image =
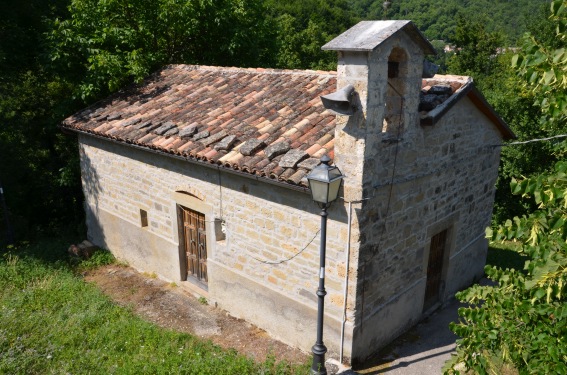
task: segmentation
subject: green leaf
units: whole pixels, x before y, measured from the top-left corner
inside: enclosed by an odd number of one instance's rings
[[[553,70],[549,70],[545,72],[544,71],[543,80],[546,85],[547,85],[551,84],[555,79],[555,73]]]
[[[521,55],[517,54],[512,57],[511,64],[513,68],[517,68],[521,65],[523,61],[523,57]]]
[[[556,64],[564,61],[565,58],[567,58],[567,56],[565,53],[565,48],[561,48],[559,49],[558,49],[553,52],[553,63]]]
[[[566,219],[563,217],[558,217],[551,226],[550,229],[554,231],[560,229],[565,225]]]
[[[526,65],[529,66],[535,66],[540,64],[546,61],[547,60],[547,56],[545,54],[538,50],[532,56],[532,58],[527,61]]]

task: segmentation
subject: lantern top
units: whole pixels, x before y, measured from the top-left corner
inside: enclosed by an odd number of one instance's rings
[[[307,177],[313,200],[325,206],[337,199],[340,186],[344,177],[338,167],[329,165],[331,159],[325,154],[321,159],[321,163],[311,171]]]
[[[326,155],[320,158],[321,163],[313,169],[306,178],[309,180],[315,180],[327,183],[329,183],[335,179],[344,177],[340,171],[338,167],[329,165],[331,159]]]

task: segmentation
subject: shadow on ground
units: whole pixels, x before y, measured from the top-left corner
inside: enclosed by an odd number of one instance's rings
[[[453,299],[449,303],[408,331],[363,364],[355,368],[357,374],[379,374],[400,375],[404,374],[419,375],[428,375],[441,374],[441,370],[444,364],[455,350],[455,342],[457,338],[449,328],[449,323],[458,319],[457,309],[461,306],[459,302]]]

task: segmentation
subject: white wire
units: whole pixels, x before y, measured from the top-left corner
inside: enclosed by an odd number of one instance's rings
[[[533,139],[525,141],[508,143],[504,144],[491,145],[490,147],[503,147],[517,145],[530,143],[544,141],[548,141],[554,139],[567,137],[567,134],[561,134],[563,135],[558,135],[550,137],[537,139]]]

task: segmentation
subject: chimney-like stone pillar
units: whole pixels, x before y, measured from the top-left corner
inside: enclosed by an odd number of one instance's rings
[[[411,21],[362,21],[325,45],[321,49],[338,51],[337,90],[351,83],[355,89],[354,103],[357,109],[351,117],[338,115],[335,136],[335,163],[343,170],[351,171],[345,182],[344,194],[347,201],[355,201],[365,198],[376,177],[380,178],[379,160],[388,155],[381,155],[384,144],[390,144],[401,139],[411,139],[418,125],[418,108],[424,55],[436,53],[432,46]]]
[[[355,359],[368,354],[369,348],[364,348],[365,343],[372,341],[371,332],[362,329],[366,318],[363,313],[368,310],[368,302],[364,305],[365,278],[375,276],[377,267],[366,261],[380,250],[377,226],[384,225],[380,220],[385,211],[383,205],[387,199],[383,196],[387,189],[377,190],[375,186],[390,183],[396,153],[402,153],[413,146],[413,142],[420,134],[418,108],[424,55],[436,51],[411,21],[363,21],[323,46],[323,50],[334,50],[338,52],[337,89],[341,89],[349,84],[356,88],[352,103],[357,107],[352,116],[337,115],[334,150],[334,162],[342,171],[347,173],[344,183],[344,197],[346,202],[356,202],[352,208],[350,268],[349,272],[356,281],[355,291],[349,294],[349,308],[346,314],[353,323],[350,334],[353,338],[351,347],[344,349]]]

